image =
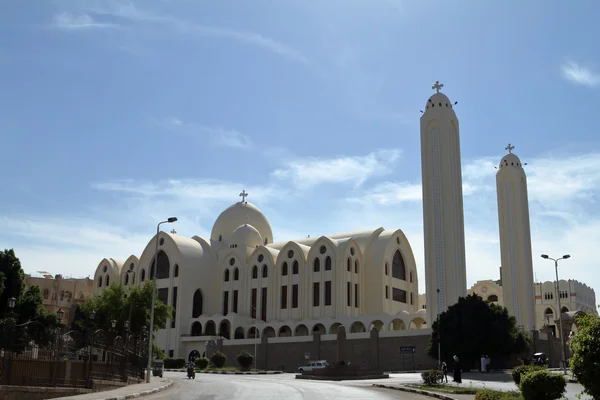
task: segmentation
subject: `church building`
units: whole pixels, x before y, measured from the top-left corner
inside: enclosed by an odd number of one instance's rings
[[[203,352],[208,342],[220,338],[231,341],[261,337],[312,337],[312,333],[335,334],[341,325],[349,333],[367,332],[374,328],[381,331],[397,331],[426,328],[425,310],[420,310],[418,303],[418,280],[415,259],[409,242],[401,229],[389,230],[382,228],[286,241],[274,242],[274,235],[267,217],[254,205],[246,201],[247,192],[240,193],[242,199],[226,209],[218,216],[208,239],[197,236],[190,238],[162,231],[150,241],[139,257],[132,255],[126,260],[104,259],[99,263],[94,278],[94,292],[99,293],[115,281],[127,286],[139,285],[156,275],[158,298],[175,309],[172,319],[167,321],[167,327],[157,332],[157,344],[170,357],[187,357],[192,350]],[[153,267],[158,239],[157,269]]]

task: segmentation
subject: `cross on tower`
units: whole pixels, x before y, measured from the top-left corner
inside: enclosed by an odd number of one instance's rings
[[[440,90],[444,85],[439,83],[439,81],[436,81],[434,85],[433,84],[432,89],[436,90],[438,94],[440,91]]]
[[[509,143],[507,147],[505,147],[505,151],[506,150],[510,153],[512,153],[512,151],[515,147],[513,146]]]
[[[239,195],[241,198],[242,196],[242,202],[245,202],[245,198],[249,195],[248,194],[244,189]]]
[[[175,229],[174,228],[171,232],[171,234],[176,234],[177,233]]]

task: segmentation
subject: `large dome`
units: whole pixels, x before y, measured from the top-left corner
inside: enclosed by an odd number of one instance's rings
[[[248,202],[237,202],[226,209],[220,214],[212,228],[211,235],[211,239],[215,241],[229,241],[234,231],[239,227],[246,224],[252,225],[260,234],[264,242],[269,243],[273,243],[273,236],[271,227],[265,215],[255,206]]]

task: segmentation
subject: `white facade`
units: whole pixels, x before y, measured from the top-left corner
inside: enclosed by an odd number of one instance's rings
[[[118,282],[126,286],[137,285],[150,278],[157,238],[159,242],[157,274],[158,299],[176,308],[175,318],[167,322],[167,328],[157,332],[157,344],[169,356],[187,357],[192,350],[204,352],[207,341],[222,336],[230,340],[253,339],[258,326],[258,336],[279,337],[299,336],[312,337],[312,333],[335,334],[341,325],[350,333],[366,332],[374,327],[382,331],[426,328],[425,310],[419,310],[417,269],[410,244],[401,230],[376,229],[275,243],[269,222],[259,209],[245,200],[228,207],[216,220],[209,241],[195,235],[192,239],[162,231],[149,242],[139,258],[132,256],[124,262],[106,258],[97,267],[94,283],[95,293],[99,293],[110,284]]]
[[[496,176],[501,262],[502,285],[504,305],[517,321],[517,325],[522,326],[526,332],[535,329],[535,316],[533,287],[534,282],[527,186],[527,178],[520,159],[511,151],[514,147],[509,144],[505,149],[510,152],[504,156],[500,162]]]
[[[439,91],[442,86],[437,81],[433,88],[439,92],[429,98],[420,122],[421,128],[421,146],[424,236],[427,309],[428,321],[435,320],[438,312],[442,312],[466,295],[466,272],[463,203],[459,124],[451,101]]]

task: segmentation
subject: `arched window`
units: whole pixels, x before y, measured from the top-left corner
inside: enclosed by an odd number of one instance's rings
[[[234,270],[234,281],[238,281],[239,279],[239,269],[236,267]]]
[[[313,265],[313,271],[315,272],[319,272],[320,270],[320,260],[319,258],[315,258]]]
[[[142,269],[141,272],[141,282],[145,281],[145,269]]]
[[[406,268],[404,260],[399,250],[397,250],[394,255],[393,259],[392,268],[392,276],[397,279],[406,280]]]
[[[135,283],[135,272],[131,272],[131,285],[134,285]]]
[[[126,273],[125,276],[125,283],[123,284],[128,285],[129,281],[129,273]]]
[[[288,274],[288,266],[287,262],[284,262],[282,265],[282,276],[287,276]]]
[[[359,264],[358,260],[355,260],[355,273],[359,273]]]
[[[174,277],[178,277],[179,273],[179,268],[178,264],[175,264],[174,269]]]
[[[347,262],[347,271],[350,272],[351,270],[351,261],[350,257],[348,257]]]
[[[262,270],[262,276],[263,278],[267,278],[268,276],[268,267],[265,265],[263,265]]]
[[[409,275],[410,283],[413,283],[413,272],[411,271],[410,270]]]
[[[388,263],[386,262],[384,266],[384,272],[386,276],[387,276],[389,272],[388,271]]]
[[[98,287],[102,287],[102,278],[101,275],[98,279]]]
[[[218,239],[220,243],[222,240],[222,235],[219,235],[219,239]]]
[[[258,275],[258,269],[256,265],[254,267],[253,265],[252,274],[252,279],[257,279]]]
[[[192,324],[191,331],[191,336],[201,336],[202,334],[202,326],[200,322],[196,321]]]
[[[197,289],[194,294],[193,299],[193,307],[192,316],[193,318],[197,318],[202,315],[203,311],[203,297],[202,293],[200,289]]]
[[[105,281],[105,286],[110,286],[110,277],[111,276],[107,275]]]
[[[294,261],[292,269],[293,269],[293,272],[292,272],[294,275],[299,273],[299,265],[298,261]]]
[[[268,243],[268,239],[266,236],[264,239],[264,245],[267,245]]]
[[[156,279],[165,279],[169,278],[170,266],[170,262],[168,256],[162,249],[158,254],[158,268],[156,274]],[[151,268],[151,280],[154,275],[155,267],[153,260]]]
[[[563,306],[561,310],[561,313],[565,313],[569,312],[569,309],[565,306]]]
[[[325,270],[331,270],[332,268],[332,264],[331,257],[329,256],[327,256],[325,262]]]
[[[44,289],[43,294],[44,299],[48,299],[49,295],[49,291],[48,289]]]
[[[225,269],[224,276],[224,280],[225,282],[229,282],[230,278],[230,273],[229,269]]]
[[[498,302],[498,296],[496,295],[491,295],[489,296],[488,296],[487,300],[490,302]]]

